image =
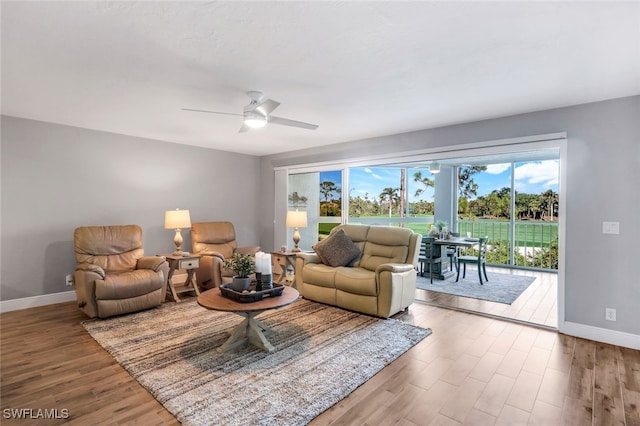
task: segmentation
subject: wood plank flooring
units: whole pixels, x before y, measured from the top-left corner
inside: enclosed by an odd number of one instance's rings
[[[507,318],[539,325],[556,329],[558,325],[557,314],[557,274],[537,271],[511,269],[494,267],[486,267],[490,280],[492,271],[504,274],[534,276],[535,280],[511,305],[457,296],[420,289],[416,289],[416,299],[424,301],[437,306],[450,307]],[[472,269],[470,273],[475,277],[477,272]]]
[[[414,303],[408,312],[398,315],[399,319],[433,330],[433,334],[411,349],[343,400],[316,418],[311,425],[516,425],[640,425],[640,351],[570,337],[546,330],[419,303]],[[85,331],[79,323],[86,317],[71,302],[1,314],[1,424],[40,425],[70,424],[75,425],[171,425],[179,422],[132,378]],[[29,409],[68,410],[69,419],[6,419],[9,409]]]

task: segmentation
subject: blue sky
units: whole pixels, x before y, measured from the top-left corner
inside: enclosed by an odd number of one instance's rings
[[[559,165],[558,159],[525,163],[516,163],[515,182],[517,191],[523,193],[541,193],[549,189],[558,192]],[[366,193],[370,199],[377,198],[385,187],[399,188],[400,174],[399,169],[367,167],[350,169],[350,192],[353,197],[360,196],[364,198]],[[479,186],[478,195],[485,195],[495,190],[510,186],[510,164],[497,164],[487,166],[487,171],[474,175],[474,180]],[[330,172],[321,172],[321,181],[331,181],[335,183],[340,182],[340,172],[335,170]],[[416,201],[414,194],[418,184],[413,182],[412,177],[416,170],[410,169],[409,201]],[[433,201],[433,189],[430,188],[419,197],[429,201]],[[422,171],[423,176],[432,177],[434,176],[426,169]],[[343,192],[347,192],[343,187]]]

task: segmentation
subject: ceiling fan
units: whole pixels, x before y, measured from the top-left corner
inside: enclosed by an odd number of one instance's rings
[[[243,123],[239,130],[239,133],[246,132],[251,129],[264,127],[268,123],[303,128],[313,130],[317,129],[318,125],[277,117],[269,114],[281,104],[271,99],[263,99],[263,93],[258,91],[249,91],[247,94],[251,100],[250,104],[245,106],[242,114],[229,113],[185,108],[181,110],[238,116],[243,117]]]

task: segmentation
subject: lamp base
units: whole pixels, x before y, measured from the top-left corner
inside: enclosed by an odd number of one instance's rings
[[[298,228],[294,228],[293,239],[294,245],[294,249],[293,247],[292,252],[300,252],[301,250],[299,247],[300,235],[299,230]]]
[[[183,251],[182,250],[182,246],[183,240],[180,229],[176,229],[176,233],[173,240],[176,247],[175,252],[174,250],[173,255],[182,256]]]

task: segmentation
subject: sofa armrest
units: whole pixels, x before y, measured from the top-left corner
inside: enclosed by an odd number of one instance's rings
[[[398,272],[397,273],[410,271],[415,269],[412,264],[396,263],[385,263],[387,264],[382,264],[376,267],[376,275],[384,271],[389,271],[393,273]]]
[[[317,254],[313,253],[297,253],[296,261],[295,266],[295,279],[296,285],[299,291],[302,289],[304,279],[303,277],[304,269],[305,265],[310,264],[318,264],[322,263],[319,258]]]
[[[319,257],[316,253],[312,253],[306,252],[305,253],[299,252],[298,254],[297,252],[296,263],[296,269],[303,267],[305,264],[309,263],[313,263],[317,264],[322,263]]]
[[[74,275],[74,287],[77,299],[77,306],[91,318],[98,316],[98,310],[95,296],[96,280],[103,280],[105,276],[104,270],[99,266],[87,263],[82,263],[77,266]]]
[[[104,279],[106,275],[104,269],[99,266],[94,264],[88,263],[81,263],[76,266],[76,271],[84,272],[93,273],[97,276],[98,279]]]
[[[207,256],[210,257],[215,257],[221,260],[224,260],[224,257],[222,253],[215,251],[203,251],[205,252],[193,253],[196,254],[203,256],[203,258]]]
[[[138,259],[136,269],[149,269],[157,272],[162,269],[163,265],[166,261],[166,258],[163,256],[146,256]]]
[[[376,269],[376,280],[378,285],[377,312],[378,316],[386,318],[407,307],[412,303],[415,297],[417,275],[413,264],[397,263],[380,264]]]
[[[213,251],[208,252],[204,252],[196,253],[202,256],[200,260],[200,266],[197,271],[196,275],[197,283],[201,289],[208,289],[222,285],[222,275],[224,258],[221,253]]]
[[[260,252],[260,246],[245,246],[243,247],[237,247],[234,251],[234,253],[245,254],[255,255],[259,250]]]

